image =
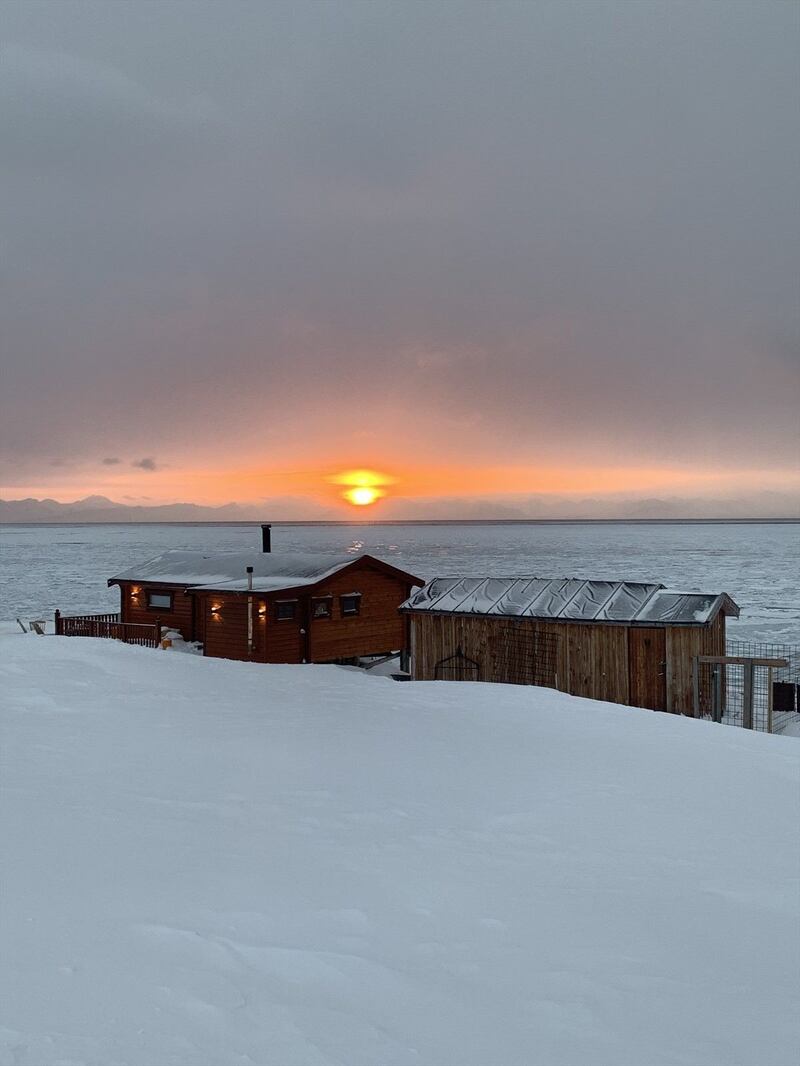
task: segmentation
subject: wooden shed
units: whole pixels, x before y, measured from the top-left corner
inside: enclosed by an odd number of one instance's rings
[[[725,616],[738,616],[740,610],[727,594],[675,591],[657,583],[516,577],[436,577],[400,607],[410,621],[411,670],[414,680],[461,679],[541,685],[588,698],[693,715],[693,658],[698,655],[725,655]]]
[[[152,624],[158,617],[162,625],[179,631],[185,640],[201,642],[206,656],[272,663],[329,662],[407,650],[407,625],[397,608],[423,580],[372,556],[187,551],[170,550],[110,578],[108,584],[120,587],[120,622]]]

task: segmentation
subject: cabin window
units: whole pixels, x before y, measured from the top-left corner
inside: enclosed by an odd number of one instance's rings
[[[331,618],[332,612],[332,597],[321,597],[312,599],[312,619],[327,619]]]
[[[361,602],[361,594],[357,593],[342,595],[340,598],[340,610],[342,617],[355,616],[359,615]]]
[[[147,604],[149,608],[172,610],[173,602],[172,593],[166,592],[162,592],[148,591],[147,596]]]
[[[294,621],[296,616],[297,601],[277,601],[275,605],[275,615],[276,621]]]

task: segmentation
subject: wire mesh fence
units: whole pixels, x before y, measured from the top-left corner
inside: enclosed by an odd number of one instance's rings
[[[558,637],[550,633],[544,633],[518,621],[497,621],[487,639],[463,646],[459,645],[455,652],[440,659],[434,666],[434,679],[449,680],[487,681],[532,686],[557,687]]]
[[[780,734],[795,726],[800,726],[800,645],[742,641],[727,641],[726,656],[739,662],[699,662],[696,669],[697,704],[700,716],[725,724]],[[785,661],[787,665],[782,667],[758,665],[760,661]]]
[[[556,688],[557,681],[558,636],[542,631],[512,621],[498,624],[497,637],[493,651],[494,675],[508,683]]]

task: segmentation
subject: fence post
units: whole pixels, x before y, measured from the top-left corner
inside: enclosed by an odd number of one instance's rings
[[[56,609],[54,615],[54,626],[55,634],[60,636],[61,632],[61,613],[59,609]]]
[[[721,723],[723,718],[723,702],[722,697],[723,679],[725,675],[725,668],[723,664],[714,664],[712,675],[712,718],[714,722]]]
[[[747,662],[744,666],[743,697],[743,727],[747,729],[753,729],[753,684],[754,668],[752,662]]]
[[[157,649],[160,644],[161,640],[161,621],[160,616],[155,618],[155,646]]]

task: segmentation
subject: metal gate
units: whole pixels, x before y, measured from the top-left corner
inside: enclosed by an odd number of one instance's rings
[[[764,645],[732,641],[725,656],[697,656],[693,663],[694,716],[730,725],[761,731],[782,733],[794,723],[800,723],[800,658],[795,647],[790,645]]]

